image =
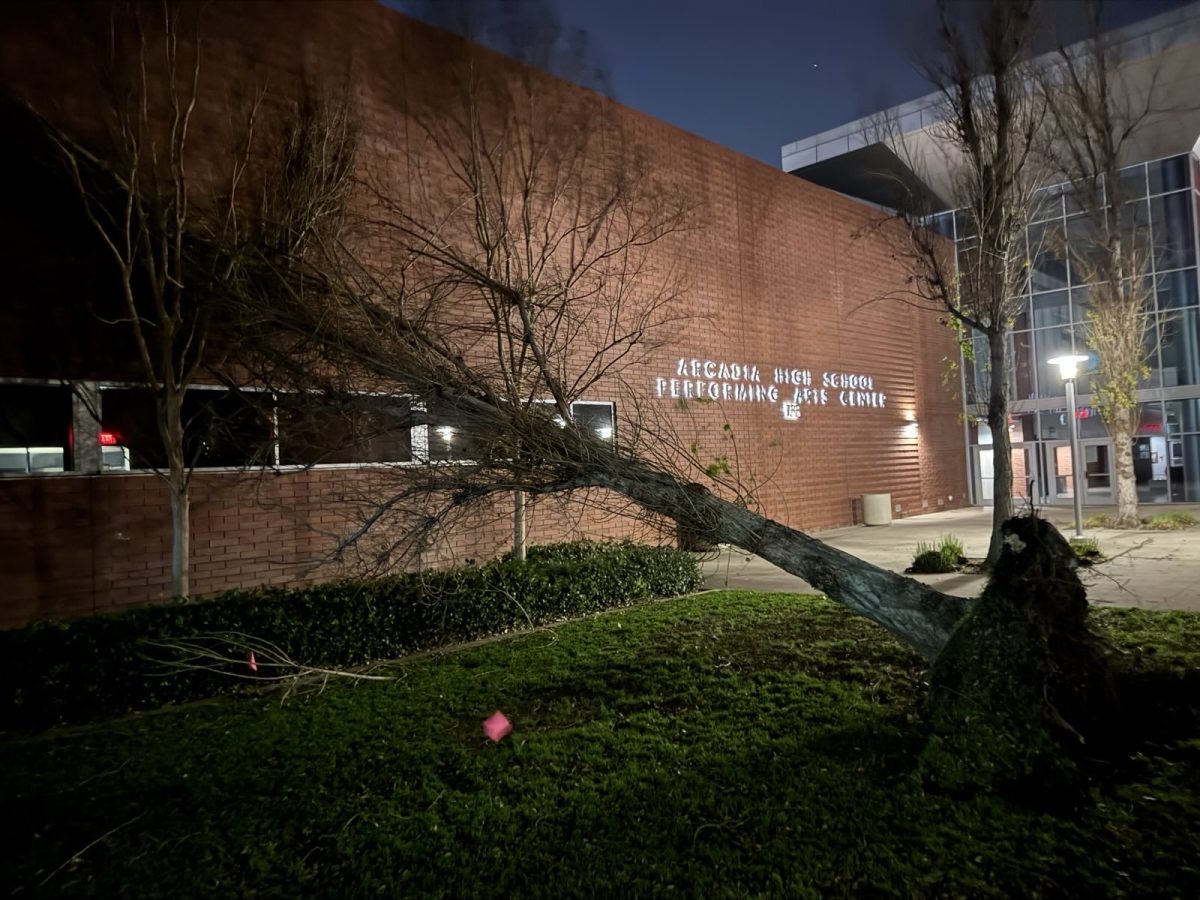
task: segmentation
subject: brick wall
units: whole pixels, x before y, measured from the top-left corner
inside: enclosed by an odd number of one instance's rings
[[[966,475],[959,401],[944,383],[945,359],[957,353],[952,335],[934,315],[886,298],[903,284],[904,274],[869,208],[631,110],[616,109],[620,125],[663,178],[682,185],[700,206],[702,227],[672,236],[662,247],[662,265],[687,270],[687,289],[678,308],[689,317],[657,355],[598,387],[595,399],[618,399],[618,434],[627,433],[632,390],[695,448],[700,462],[729,454],[765,513],[798,528],[816,529],[852,522],[862,492],[891,492],[896,516],[906,516],[965,504]],[[205,76],[225,78],[206,98],[196,140],[218,141],[227,102],[268,83],[273,92],[349,78],[362,120],[364,164],[384,174],[402,198],[413,169],[408,147],[409,110],[434,87],[438,61],[462,44],[370,1],[211,3],[204,13]],[[105,610],[161,598],[169,587],[169,518],[163,485],[151,474],[0,479],[0,626],[35,618]],[[337,564],[315,565],[349,529],[378,474],[338,469],[266,474],[254,478],[214,472],[196,478],[192,529],[194,593],[328,578],[371,559],[367,548]],[[11,192],[0,203],[0,230],[30,250],[15,256],[17,272],[0,304],[0,376],[94,374],[111,362],[113,344],[98,344],[89,334],[98,326],[79,313],[79,293],[101,291],[105,271],[82,252],[46,250],[63,246],[60,225],[37,191]],[[654,397],[656,378],[672,378],[681,358],[758,364],[765,374],[775,367],[865,374],[888,396],[886,408],[806,407],[798,421],[784,421],[778,403],[689,404]],[[47,15],[43,6],[11,5],[0,11],[0,77],[65,127],[95,128],[86,54],[75,49],[65,4],[61,16]],[[417,565],[489,558],[508,545],[511,505],[474,510],[418,556]],[[530,514],[533,540],[555,539],[564,535],[622,536],[636,527],[630,518],[604,509],[543,499]],[[550,91],[578,94],[578,89],[537,75]],[[82,361],[89,347],[108,346],[109,359]],[[71,321],[71,341],[58,341],[55,322]],[[513,64],[483,53],[497,71],[513,72]]]

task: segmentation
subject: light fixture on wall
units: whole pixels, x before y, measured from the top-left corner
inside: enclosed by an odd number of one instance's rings
[[[906,417],[905,423],[902,429],[902,436],[912,438],[918,436],[918,421],[915,416]]]
[[[1079,447],[1079,435],[1076,402],[1076,382],[1079,364],[1088,360],[1088,356],[1072,355],[1064,355],[1047,360],[1049,364],[1058,366],[1060,374],[1066,386],[1070,433],[1070,453],[1072,470],[1075,528],[1075,536],[1083,537],[1082,520],[1082,503],[1083,481],[1080,463],[1082,456]]]

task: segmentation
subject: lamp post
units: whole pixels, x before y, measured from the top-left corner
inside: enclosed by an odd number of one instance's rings
[[[1083,475],[1080,463],[1082,456],[1080,449],[1076,404],[1076,381],[1078,364],[1087,361],[1087,356],[1067,355],[1049,359],[1048,364],[1059,366],[1060,374],[1066,386],[1068,408],[1070,420],[1070,440],[1073,486],[1075,529],[1076,537],[1083,537],[1082,520]]]

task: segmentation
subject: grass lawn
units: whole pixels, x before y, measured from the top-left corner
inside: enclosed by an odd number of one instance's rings
[[[1133,759],[1098,782],[1088,804],[1073,815],[1054,816],[989,795],[951,796],[926,790],[915,773],[922,664],[881,630],[821,599],[793,595],[722,592],[624,610],[445,655],[397,664],[395,682],[340,684],[280,703],[278,694],[213,701],[90,727],[0,740],[0,800],[4,857],[0,887],[27,895],[168,896],[399,896],[746,895],[1200,896],[1200,735],[1195,731],[1144,745]],[[1200,657],[1200,614],[1100,611],[1102,624],[1127,647],[1154,647],[1159,660],[1188,667]],[[499,707],[516,728],[500,745],[484,740],[480,722]]]

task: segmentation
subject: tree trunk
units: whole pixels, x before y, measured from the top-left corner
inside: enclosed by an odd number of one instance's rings
[[[878,623],[930,661],[937,656],[966,607],[965,599],[946,595],[919,582],[875,566],[829,546],[805,534],[718,497],[700,485],[683,483],[628,458],[615,458],[580,475],[580,480],[618,492],[652,512],[674,520],[687,530],[714,542],[727,542],[755,554],[800,577],[832,599]]]
[[[172,597],[185,598],[189,595],[190,551],[190,504],[188,471],[185,458],[183,413],[182,408],[183,392],[168,382],[159,398],[161,433],[168,465],[167,477],[172,525]]]
[[[1137,489],[1133,456],[1133,435],[1135,424],[1135,409],[1119,409],[1111,411],[1107,424],[1113,444],[1116,501],[1117,509],[1115,525],[1120,528],[1137,528],[1140,524]]]
[[[170,486],[170,502],[172,525],[172,596],[176,598],[185,598],[189,595],[190,547],[190,499],[187,485],[177,486],[172,478]]]
[[[517,561],[526,561],[526,493],[519,490],[513,493],[514,501],[513,536],[512,558]]]
[[[1012,477],[1013,473],[1011,441],[1008,428],[1007,363],[1007,334],[1002,331],[989,333],[989,393],[987,420],[992,435],[993,455],[993,511],[991,536],[986,561],[987,565],[994,566],[999,559],[1002,549],[1002,527],[1014,514],[1012,490]]]

